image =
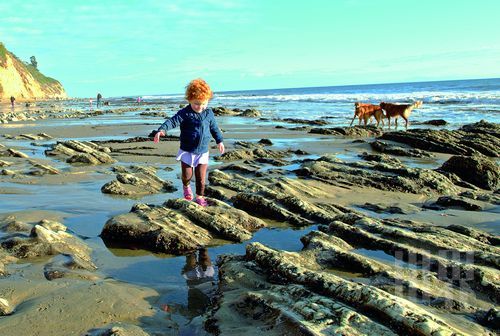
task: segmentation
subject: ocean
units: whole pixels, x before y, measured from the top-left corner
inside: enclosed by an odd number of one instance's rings
[[[450,128],[456,128],[464,124],[476,122],[482,119],[496,123],[500,122],[500,78],[484,79],[384,84],[317,87],[257,90],[225,92],[216,92],[210,106],[224,106],[230,108],[255,108],[261,111],[264,118],[292,118],[309,119],[328,118],[333,125],[344,126],[349,124],[354,114],[354,102],[361,102],[378,104],[382,101],[402,103],[408,103],[418,100],[423,101],[423,105],[420,109],[414,110],[410,118],[410,122],[416,123],[434,119],[443,119],[448,122]],[[182,95],[150,95],[142,97],[147,101],[154,102],[182,100]]]
[[[380,84],[274,89],[221,92],[215,92],[214,97],[209,106],[213,107],[222,106],[229,108],[254,108],[261,111],[263,120],[252,120],[256,124],[272,123],[281,124],[277,119],[291,118],[312,120],[325,119],[330,123],[323,127],[349,126],[354,114],[354,102],[360,102],[378,104],[382,101],[401,103],[409,103],[419,100],[423,101],[423,106],[413,111],[410,117],[410,128],[432,127],[421,123],[429,120],[444,119],[447,123],[446,128],[453,129],[482,120],[500,124],[500,78],[485,79]],[[110,105],[99,107],[104,111],[121,108],[133,110],[122,114],[105,114],[85,120],[76,119],[72,120],[65,119],[53,120],[53,124],[82,124],[139,123],[147,119],[158,123],[165,119],[161,117],[146,117],[140,113],[147,109],[166,112],[168,116],[173,115],[186,102],[181,94],[142,95],[144,102],[141,106],[137,106],[136,101],[137,96],[107,97],[104,91],[104,101],[109,101]],[[64,101],[50,102],[51,109],[64,112],[89,111],[89,98],[77,98]],[[15,107],[15,111],[30,113],[40,109],[47,110],[47,103],[40,103],[33,107],[25,108],[22,103]],[[231,123],[249,123],[247,118],[225,117],[231,119]],[[10,106],[3,104],[0,108],[0,114],[11,111]],[[22,124],[12,124],[8,127],[22,127]]]

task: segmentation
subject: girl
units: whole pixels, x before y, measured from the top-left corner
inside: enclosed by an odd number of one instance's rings
[[[208,147],[210,140],[210,135],[215,139],[220,153],[223,154],[225,150],[223,142],[223,137],[216,121],[212,110],[207,107],[209,100],[213,97],[213,93],[208,84],[202,79],[194,79],[187,85],[185,96],[189,104],[163,123],[154,137],[154,142],[158,143],[161,136],[165,136],[167,131],[180,125],[180,148],[176,159],[181,162],[181,168],[184,198],[187,200],[192,200],[193,196],[190,184],[194,171],[196,182],[196,203],[204,207],[208,205],[204,197],[205,181],[209,158]]]

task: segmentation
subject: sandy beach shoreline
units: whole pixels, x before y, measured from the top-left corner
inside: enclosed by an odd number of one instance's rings
[[[276,122],[257,122],[258,118],[217,116],[225,138],[226,150],[234,156],[219,157],[212,143],[210,169],[211,222],[228,221],[235,215],[235,222],[262,220],[267,227],[258,229],[243,227],[236,239],[221,228],[217,232],[205,222],[198,231],[208,230],[205,239],[211,264],[225,271],[195,286],[186,279],[190,253],[171,251],[152,251],[139,244],[114,245],[101,239],[103,227],[112,219],[121,220],[140,213],[155,220],[155,210],[186,218],[186,228],[190,228],[200,210],[188,204],[173,202],[181,196],[178,162],[174,158],[178,148],[177,132],[155,145],[147,136],[163,118],[111,113],[101,118],[52,118],[11,122],[1,125],[0,219],[2,246],[0,250],[0,300],[0,335],[143,335],[204,335],[213,332],[249,334],[277,322],[263,317],[253,320],[243,313],[252,305],[263,304],[277,314],[283,314],[281,296],[293,298],[286,283],[312,290],[309,284],[297,282],[300,276],[282,274],[280,279],[265,280],[261,272],[278,272],[258,257],[264,253],[295,265],[306,273],[327,271],[343,280],[357,278],[353,283],[390,294],[389,302],[405,312],[417,307],[431,330],[452,330],[467,334],[493,335],[495,329],[477,317],[496,306],[482,289],[469,289],[463,297],[468,309],[431,306],[376,283],[371,274],[383,277],[376,269],[392,274],[399,266],[378,244],[378,239],[400,237],[392,241],[427,251],[432,259],[438,254],[430,248],[433,238],[423,235],[455,225],[484,232],[486,238],[478,241],[471,232],[465,237],[450,236],[450,250],[482,254],[485,263],[478,265],[494,275],[487,279],[493,288],[500,288],[498,276],[498,246],[490,242],[500,234],[498,195],[496,190],[472,189],[454,184],[445,175],[434,172],[455,155],[435,152],[429,157],[398,156],[389,154],[377,158],[381,163],[362,158],[364,153],[378,154],[371,144],[381,133],[374,127],[353,127],[362,133],[345,136],[312,133],[293,129],[294,124],[276,129]],[[158,188],[137,191],[123,187],[121,195],[104,193],[100,189],[121,173],[145,178],[151,188],[147,167],[162,181]],[[82,161],[68,162],[69,156],[55,146],[69,141],[94,142],[93,149],[111,161],[89,164]],[[468,190],[491,198],[469,200],[481,210],[471,211],[459,206],[443,206],[442,210],[422,208],[442,196],[458,194]],[[376,323],[381,335],[416,330],[425,335],[426,328],[413,325],[404,318],[393,317],[399,326],[392,329],[375,317],[377,311],[355,317]],[[321,253],[335,245],[335,251],[347,261],[377,265],[368,273],[335,264],[330,269],[323,264]],[[375,241],[373,251],[346,238],[355,236],[327,223],[340,221],[341,216],[358,233],[364,230]],[[313,332],[326,333],[325,320],[316,316],[300,318],[301,310],[297,307],[296,316],[286,322]],[[345,243],[310,240],[323,247],[321,252],[312,249],[313,242],[302,250],[301,237],[319,232],[344,239]],[[456,298],[461,289],[437,277],[432,286],[417,285],[413,274],[405,274],[407,280],[416,290],[434,292],[441,281],[451,287],[449,297]],[[403,172],[417,176],[407,182],[422,192],[402,192],[395,175]],[[46,236],[43,246],[23,257],[19,246],[27,245]],[[253,270],[236,257],[216,262],[218,256],[227,254],[245,255],[257,265]],[[249,282],[259,282],[270,291],[260,301],[248,294],[259,292]],[[391,180],[381,180],[380,187],[361,184],[380,175],[389,173]],[[246,196],[261,196],[271,203],[252,203]],[[419,184],[429,170],[436,174],[428,184]],[[300,201],[287,208],[283,195]],[[354,334],[364,334],[356,322],[349,326]],[[249,304],[240,310],[230,311],[240,300]],[[269,335],[282,334],[284,326],[276,326]],[[237,277],[239,271],[249,276],[247,283]],[[433,270],[422,267],[422,271],[434,279]],[[411,148],[395,141],[383,140],[388,144]],[[258,145],[260,139],[270,139],[271,145]],[[335,294],[315,293],[331,300]],[[272,285],[274,289],[280,298],[271,299]],[[307,269],[308,260],[318,268]],[[279,210],[272,208],[272,203],[284,207]],[[349,305],[349,298],[343,298],[342,305]],[[498,157],[488,159],[498,166]],[[241,329],[236,328],[237,323],[249,325]],[[394,179],[394,187],[383,189]],[[136,204],[148,205],[132,211]],[[131,223],[144,219],[138,215]],[[426,170],[425,174],[417,175],[419,169]],[[332,280],[325,275],[325,284]]]

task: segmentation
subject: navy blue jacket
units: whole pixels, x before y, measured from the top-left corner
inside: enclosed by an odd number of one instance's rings
[[[165,121],[157,130],[165,132],[178,126],[180,126],[180,149],[190,153],[201,154],[207,152],[211,134],[218,144],[223,141],[223,136],[218,126],[213,112],[211,108],[206,109],[200,113],[194,112],[189,104],[187,106],[178,111],[175,115]]]

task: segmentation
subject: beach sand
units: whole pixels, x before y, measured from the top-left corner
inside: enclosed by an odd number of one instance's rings
[[[2,131],[13,137],[23,134],[49,134],[53,139],[34,142],[39,146],[33,146],[31,141],[0,138],[0,144],[32,155],[37,162],[51,165],[61,170],[59,175],[0,175],[0,219],[4,222],[9,218],[33,224],[45,219],[65,224],[71,233],[85,240],[93,250],[91,256],[98,268],[95,272],[78,274],[48,281],[44,275],[46,265],[57,261],[58,255],[6,263],[5,268],[7,274],[0,280],[0,298],[7,300],[12,310],[5,316],[0,316],[0,335],[80,335],[122,322],[129,335],[134,335],[133,328],[126,325],[138,326],[150,334],[175,335],[182,331],[186,333],[186,325],[192,317],[184,299],[175,298],[176,282],[184,296],[186,288],[179,274],[164,285],[153,282],[162,277],[168,278],[169,270],[152,271],[168,262],[170,256],[137,250],[107,248],[98,236],[106,220],[117,214],[128,212],[135,202],[160,204],[167,199],[181,197],[180,191],[153,195],[141,198],[102,195],[100,187],[114,177],[109,165],[68,165],[61,159],[42,155],[43,151],[57,141],[69,139],[99,140],[100,145],[112,148],[117,165],[147,165],[173,168],[162,175],[179,187],[179,169],[175,157],[178,147],[178,141],[113,143],[108,140],[147,136],[159,124],[152,120],[138,121],[132,125],[125,123],[104,124],[54,125],[49,119],[5,124]],[[395,218],[412,220],[439,226],[458,224],[482,230],[498,236],[500,232],[498,207],[483,201],[483,211],[467,211],[455,208],[438,211],[409,211],[405,214],[377,213],[359,207],[367,202],[411,208],[420,208],[426,202],[437,199],[437,195],[407,193],[381,190],[373,188],[330,185],[314,179],[301,179],[302,187],[312,192],[301,194],[306,201],[337,204],[366,213],[376,218]],[[274,149],[300,149],[308,153],[308,157],[316,158],[326,154],[332,154],[349,161],[359,161],[358,155],[364,152],[373,152],[367,141],[355,142],[353,138],[320,135],[274,127],[272,123],[255,126],[252,117],[236,124],[227,123],[224,117],[217,119],[224,132],[226,151],[235,150],[234,142],[241,140],[255,142],[261,139],[272,139]],[[404,158],[406,162],[435,169],[451,155],[438,153],[435,158],[426,160]],[[28,170],[26,159],[5,157],[0,159],[13,163],[7,169]],[[145,265],[150,265],[152,279],[146,282],[141,276],[128,274],[149,271]],[[184,257],[177,257],[178,263],[173,269],[178,273]],[[210,170],[220,167],[223,163],[213,161]],[[211,157],[219,155],[212,146]],[[214,261],[217,256],[212,253],[211,257]],[[202,334],[198,325],[197,333]],[[173,307],[170,311],[165,305]]]

